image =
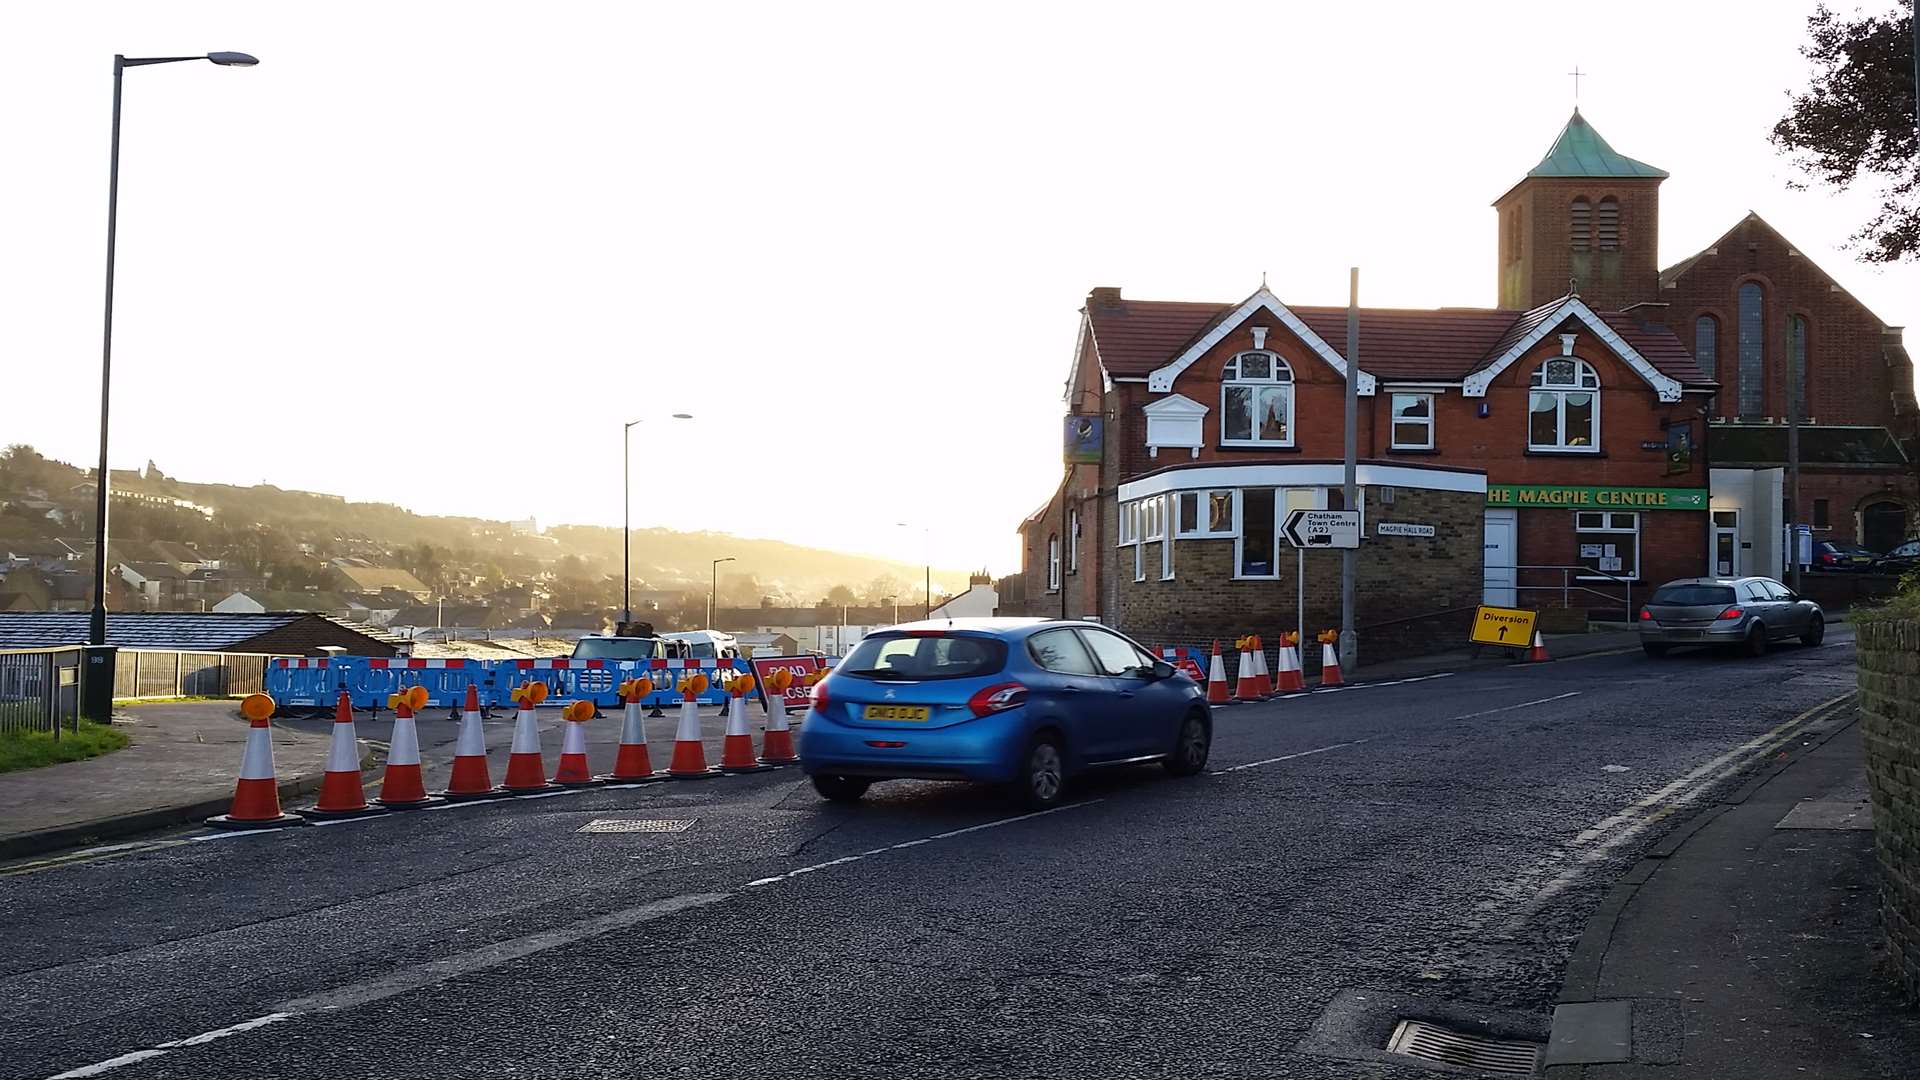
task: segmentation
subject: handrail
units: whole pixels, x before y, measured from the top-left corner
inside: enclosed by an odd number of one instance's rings
[[[1631,597],[1634,580],[1584,565],[1520,565],[1512,568],[1515,576],[1514,591],[1550,591],[1555,586],[1523,585],[1519,583],[1519,572],[1527,570],[1561,571],[1561,581],[1558,587],[1562,594],[1562,607],[1569,607],[1571,591],[1581,591],[1609,601],[1611,597],[1593,587],[1574,584],[1574,575],[1584,578],[1602,578],[1620,585],[1623,590],[1623,610],[1630,620],[1633,607]]]

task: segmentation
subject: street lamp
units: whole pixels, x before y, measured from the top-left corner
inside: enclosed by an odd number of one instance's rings
[[[102,723],[111,720],[112,655],[102,652],[107,643],[106,606],[106,575],[109,495],[109,468],[108,464],[110,381],[118,186],[123,72],[126,68],[204,59],[219,66],[242,67],[257,65],[257,58],[238,52],[213,52],[200,56],[131,58],[116,54],[113,59],[113,91],[103,333],[99,463],[96,487],[96,532],[94,558],[94,601],[89,624],[89,643],[95,651],[88,658],[89,681],[84,697],[89,718]]]
[[[626,422],[623,426],[623,583],[624,587],[623,614],[623,624],[632,622],[631,601],[630,503],[630,431],[632,427],[644,422],[644,418]],[[689,413],[673,413],[670,418],[681,420],[693,419]]]
[[[717,567],[722,563],[736,561],[736,557],[725,557],[712,560],[709,598],[707,612],[706,629],[713,630],[715,602],[715,596],[717,592]]]
[[[923,525],[916,526],[905,522],[896,522],[897,526],[903,528],[919,528],[923,533],[923,553],[927,556],[925,584],[925,598],[926,610],[925,617],[931,618],[931,552],[930,527]]]
[[[896,625],[900,623],[898,598],[895,596],[887,596],[883,600],[893,606],[893,621]]]

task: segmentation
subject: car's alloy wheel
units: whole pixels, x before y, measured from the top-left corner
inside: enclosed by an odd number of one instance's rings
[[[1761,657],[1767,652],[1769,642],[1765,625],[1756,622],[1750,629],[1744,644],[1746,654],[1751,657]]]
[[[1192,775],[1204,770],[1210,753],[1210,729],[1205,719],[1197,714],[1191,714],[1183,722],[1174,751],[1165,761],[1165,768],[1174,775]]]
[[[1801,636],[1801,640],[1804,645],[1811,647],[1820,645],[1824,639],[1824,619],[1818,615],[1814,615],[1805,633]]]
[[[1064,786],[1065,773],[1063,757],[1057,744],[1052,738],[1043,735],[1035,739],[1028,750],[1021,775],[1016,781],[1016,796],[1021,803],[1031,809],[1037,810],[1050,808],[1059,802]]]

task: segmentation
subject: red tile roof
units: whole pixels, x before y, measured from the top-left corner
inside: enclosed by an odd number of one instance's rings
[[[1381,379],[1456,381],[1491,362],[1550,313],[1557,303],[1529,312],[1472,308],[1404,309],[1362,308],[1359,312],[1361,367]],[[1167,363],[1239,306],[1235,304],[1120,300],[1116,302],[1089,301],[1087,308],[1097,354],[1110,376],[1143,377]],[[1601,312],[1601,319],[1663,373],[1690,385],[1709,383],[1696,366],[1688,350],[1668,328],[1641,326],[1630,314]],[[1337,353],[1345,354],[1346,308],[1300,306],[1289,309]]]

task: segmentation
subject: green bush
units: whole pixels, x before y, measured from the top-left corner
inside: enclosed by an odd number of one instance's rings
[[[57,741],[52,733],[39,731],[0,732],[0,773],[86,759],[124,748],[130,740],[126,734],[109,726],[83,722],[77,731],[63,729]]]

